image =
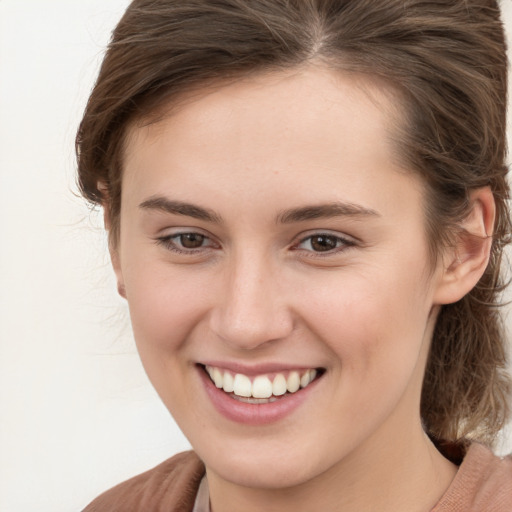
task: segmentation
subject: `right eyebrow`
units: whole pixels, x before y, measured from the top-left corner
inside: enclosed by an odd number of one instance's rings
[[[155,210],[177,215],[187,216],[195,219],[218,224],[222,222],[222,218],[218,214],[211,210],[189,203],[180,201],[172,200],[162,196],[152,196],[142,202],[139,206],[141,209],[148,210]]]

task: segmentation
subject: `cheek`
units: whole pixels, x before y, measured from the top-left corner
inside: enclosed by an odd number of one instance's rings
[[[126,290],[134,334],[140,351],[144,352],[146,348],[161,351],[169,351],[178,350],[183,344],[187,337],[199,322],[207,307],[208,300],[207,291],[210,287],[204,276],[197,273],[182,271],[178,268],[171,271],[170,267],[164,263],[153,263],[144,266],[143,262],[134,261],[127,265],[124,273]]]
[[[411,371],[417,361],[422,345],[430,307],[428,294],[418,280],[404,278],[408,273],[397,267],[389,266],[386,273],[379,269],[373,272],[369,268],[365,273],[346,276],[339,283],[332,280],[330,286],[320,286],[309,300],[308,309],[304,308],[318,337],[326,342],[333,353],[342,362],[342,371],[352,373],[362,383],[368,383],[367,376],[372,375],[385,379],[392,372],[404,372]],[[409,275],[419,275],[412,266]]]
[[[188,341],[200,324],[207,308],[206,284],[204,278],[196,279],[188,273],[186,277],[182,271],[170,271],[169,265],[153,263],[150,265],[138,264],[134,261],[127,265],[124,274],[133,332],[140,358],[149,379],[165,405],[171,411],[179,425],[183,423],[183,417],[188,418],[192,414],[192,421],[199,425],[204,421],[196,410],[190,408],[190,402],[193,398],[193,387],[190,382],[190,349]]]
[[[325,291],[318,295],[309,311],[312,326],[315,321],[315,335],[332,351],[330,377],[332,384],[327,402],[331,405],[323,418],[324,422],[335,423],[339,426],[332,431],[331,440],[334,446],[341,431],[348,436],[354,432],[367,433],[385,421],[400,403],[409,404],[396,413],[403,416],[401,422],[417,411],[416,404],[421,386],[425,353],[423,349],[425,328],[428,317],[428,299],[412,287],[384,286],[384,279],[356,279],[352,285],[345,279],[345,288],[335,287],[337,300],[327,300]]]

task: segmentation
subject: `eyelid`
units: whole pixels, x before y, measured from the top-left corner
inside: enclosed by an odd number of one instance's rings
[[[328,257],[351,248],[357,245],[359,241],[351,236],[330,230],[326,229],[327,230],[316,230],[300,234],[292,245],[292,249],[298,251],[303,251],[315,257]],[[342,243],[340,247],[325,251],[314,251],[300,248],[299,245],[316,236],[323,236],[335,238]]]
[[[171,231],[156,237],[155,238],[155,242],[172,252],[188,255],[194,255],[200,252],[204,252],[213,248],[219,247],[219,244],[215,242],[214,238],[203,230],[199,228],[184,227],[182,228],[175,228]],[[190,234],[199,235],[204,238],[205,241],[211,242],[207,245],[195,248],[181,248],[174,240],[181,236]]]

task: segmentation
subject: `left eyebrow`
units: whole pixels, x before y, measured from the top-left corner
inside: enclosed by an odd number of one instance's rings
[[[352,203],[338,202],[307,206],[286,210],[280,213],[277,218],[277,223],[292,223],[324,218],[341,217],[381,217],[377,211]]]

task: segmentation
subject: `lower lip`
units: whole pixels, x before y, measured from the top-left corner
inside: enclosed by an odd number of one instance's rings
[[[233,398],[222,390],[217,387],[206,374],[203,368],[199,367],[199,373],[206,391],[215,408],[225,417],[234,422],[250,425],[263,425],[276,422],[288,416],[302,404],[308,397],[316,386],[321,377],[318,378],[306,387],[292,394],[287,394],[273,402],[258,404],[252,404],[239,401]]]

